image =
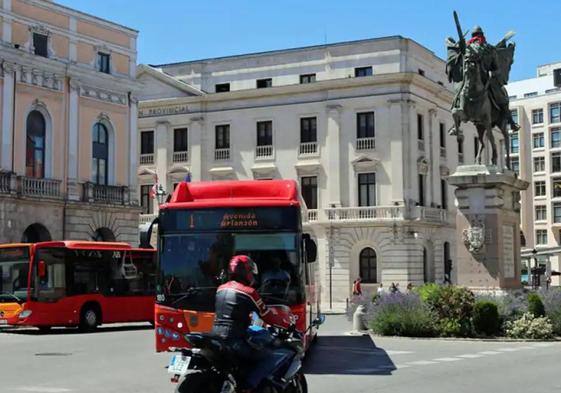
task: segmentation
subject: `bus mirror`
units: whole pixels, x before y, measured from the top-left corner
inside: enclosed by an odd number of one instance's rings
[[[158,223],[159,221],[158,217],[152,221],[152,222],[144,224],[140,226],[140,243],[139,247],[141,248],[145,248],[149,249],[153,248],[151,244],[152,232],[154,225]]]
[[[38,263],[38,275],[41,279],[45,277],[46,275],[46,264],[44,260],[40,260]]]
[[[317,246],[314,240],[311,239],[310,235],[306,234],[303,237],[304,241],[304,245],[306,253],[306,256],[307,262],[315,262],[317,258]]]

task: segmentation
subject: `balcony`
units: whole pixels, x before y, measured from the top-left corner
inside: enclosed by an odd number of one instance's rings
[[[411,215],[411,219],[418,221],[422,221],[435,224],[444,224],[449,223],[452,218],[445,209],[426,207],[420,206],[416,206],[412,208]]]
[[[154,154],[152,153],[150,154],[141,154],[140,157],[140,164],[143,165],[147,165],[154,164]]]
[[[230,148],[217,148],[215,149],[215,153],[214,155],[215,161],[225,161],[230,160]]]
[[[363,138],[357,138],[356,143],[356,149],[357,151],[368,150],[373,150],[375,147],[375,138],[373,137],[367,137]]]
[[[9,173],[0,173],[0,193],[7,194],[5,193],[10,193],[13,191],[12,188],[12,178],[13,174]]]
[[[38,178],[20,177],[21,193],[22,196],[41,198],[54,198],[56,199],[61,198],[61,181],[59,180]]]
[[[83,196],[86,202],[104,203],[109,204],[124,205],[128,203],[128,187],[124,186],[119,186],[101,185],[88,182],[83,185],[84,189]]]
[[[347,222],[370,220],[381,221],[400,220],[404,219],[404,207],[388,206],[371,206],[367,207],[352,207],[330,208],[324,210],[328,221]]]
[[[176,151],[178,152],[173,152],[173,156],[172,159],[174,163],[177,162],[188,162],[189,157],[188,152],[189,151]]]
[[[139,217],[139,225],[150,223],[156,218],[157,218],[158,214],[154,213],[152,214],[140,214]]]
[[[256,148],[255,155],[256,159],[263,159],[272,158],[273,156],[273,145],[263,145],[261,146],[257,146]]]
[[[316,142],[308,142],[304,143],[300,143],[299,150],[299,156],[317,156],[318,154],[318,143]]]
[[[319,210],[317,209],[309,209],[311,210],[307,210],[307,221],[310,222],[314,222],[318,221],[319,215]]]

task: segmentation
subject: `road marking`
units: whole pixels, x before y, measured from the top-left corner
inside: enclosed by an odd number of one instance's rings
[[[520,350],[530,350],[535,348],[531,346],[522,346],[520,347],[516,347]]]
[[[483,355],[475,354],[465,354],[463,355],[459,355],[456,357],[463,358],[472,359],[479,358],[483,357]]]
[[[513,348],[502,348],[498,349],[498,351],[505,352],[515,352],[520,350],[520,348],[515,347]]]
[[[412,354],[415,352],[409,351],[405,351],[393,350],[389,350],[385,352],[389,355],[395,355],[408,354]]]
[[[426,365],[436,364],[439,362],[431,361],[427,361],[422,360],[418,361],[409,362],[406,364],[413,365],[419,365],[421,366]]]
[[[64,393],[71,392],[72,390],[64,388],[49,387],[31,386],[27,386],[29,387],[21,387],[16,389],[16,390],[25,392],[42,393]]]
[[[479,352],[478,354],[485,355],[496,355],[501,354],[501,352],[491,351],[481,351],[483,352]]]
[[[445,357],[443,358],[439,358],[433,359],[433,361],[442,362],[451,362],[463,360],[458,358],[452,357]]]
[[[533,345],[535,347],[541,348],[545,348],[550,347],[554,345],[553,343],[538,343]]]
[[[396,369],[402,369],[412,367],[408,365],[404,365],[398,364],[399,365],[395,365]]]

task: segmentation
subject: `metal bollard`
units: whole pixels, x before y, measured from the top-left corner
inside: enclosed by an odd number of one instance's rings
[[[367,311],[366,306],[364,305],[359,305],[353,315],[353,331],[358,332],[362,332],[367,330],[367,328],[365,322]]]

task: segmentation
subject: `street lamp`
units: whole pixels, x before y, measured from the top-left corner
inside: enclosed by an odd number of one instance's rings
[[[534,260],[534,268],[533,270],[530,266],[530,270],[532,278],[532,287],[537,290],[539,283],[538,263],[537,256],[538,251],[534,248],[532,251],[532,253]]]
[[[155,195],[158,201],[158,205],[160,205],[164,203],[167,193],[161,184],[160,183],[156,189],[155,194]]]

